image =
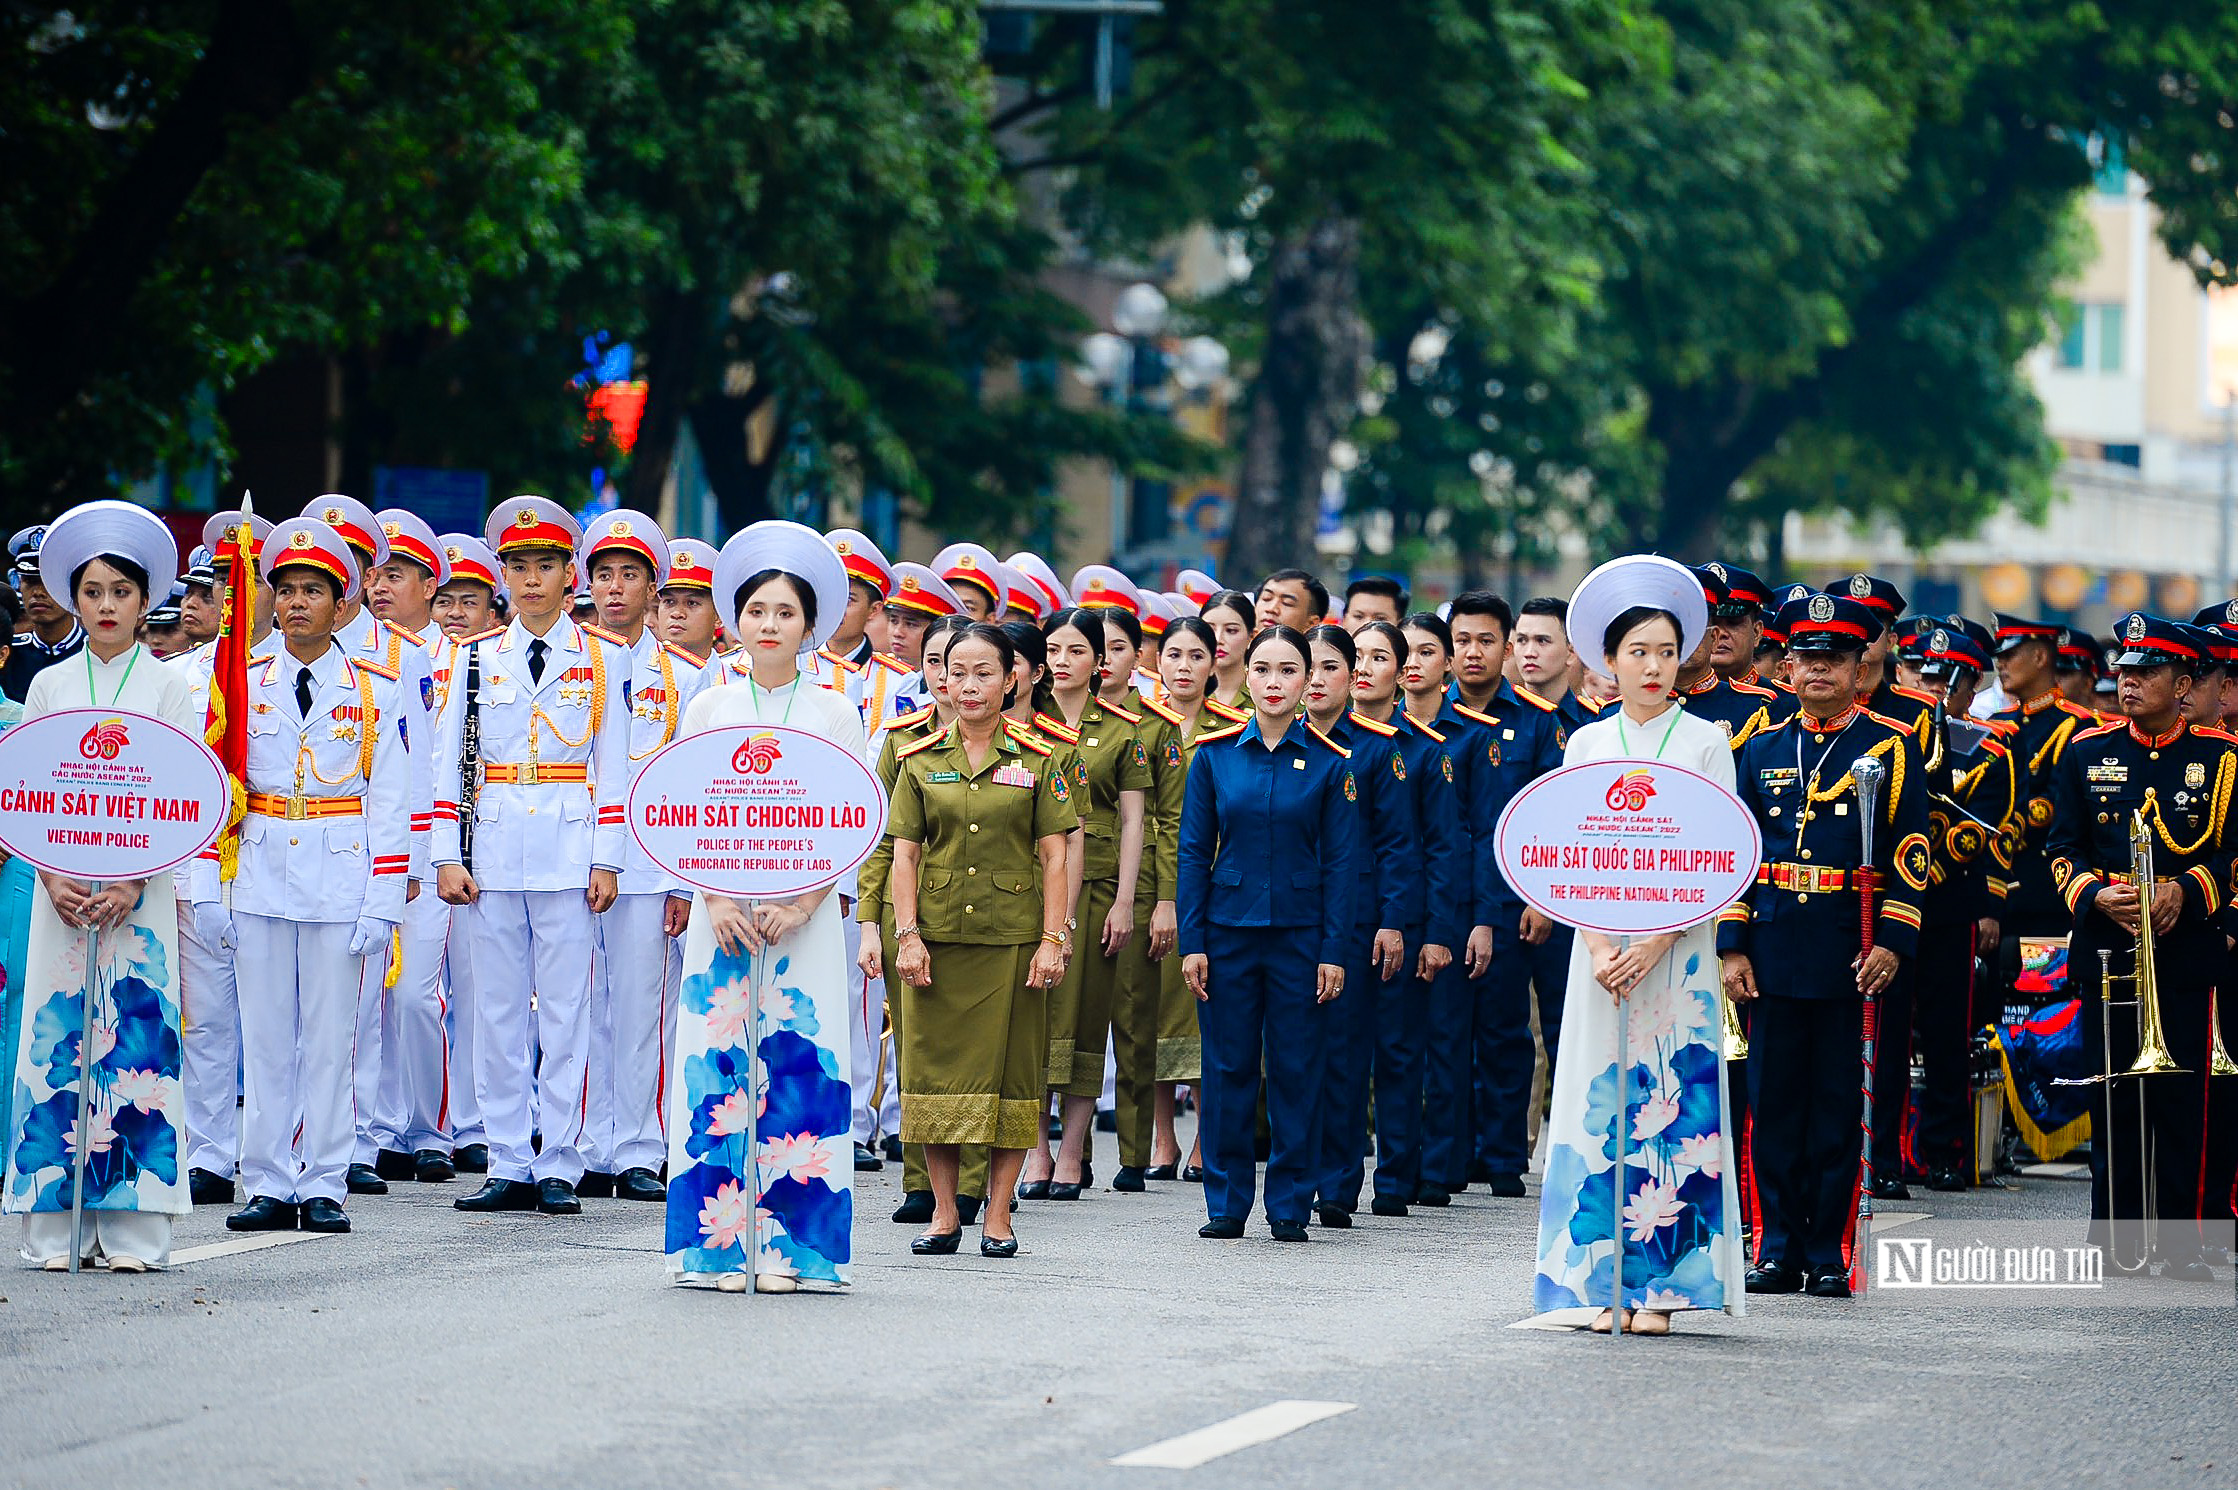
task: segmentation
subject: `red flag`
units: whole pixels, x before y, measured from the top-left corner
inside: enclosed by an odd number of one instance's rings
[[[255,539],[248,519],[252,506],[245,492],[239,521],[231,526],[212,559],[225,573],[219,634],[215,645],[206,719],[206,739],[230,777],[231,797],[226,823],[216,843],[221,881],[232,881],[237,871],[240,826],[246,815],[246,783],[248,692],[247,669],[257,591]]]

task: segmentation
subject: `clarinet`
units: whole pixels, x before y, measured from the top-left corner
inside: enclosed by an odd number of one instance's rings
[[[473,839],[482,767],[479,712],[479,645],[471,643],[468,648],[466,711],[464,724],[459,798],[461,863],[470,876],[473,868]]]

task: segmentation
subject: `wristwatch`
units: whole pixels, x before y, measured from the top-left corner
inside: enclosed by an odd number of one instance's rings
[[[906,937],[920,934],[920,926],[916,924],[896,928],[896,942]]]
[[[1070,937],[1069,930],[1062,930],[1055,932],[1043,932],[1042,939],[1063,948],[1068,946]]]

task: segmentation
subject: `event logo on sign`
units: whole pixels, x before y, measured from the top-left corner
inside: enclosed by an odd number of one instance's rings
[[[768,773],[782,757],[783,752],[772,734],[765,732],[750,736],[732,756],[732,768],[744,773],[759,775]]]
[[[79,753],[87,759],[115,760],[123,748],[129,744],[129,732],[122,718],[112,717],[99,721],[85,732],[79,743]]]
[[[1627,772],[1611,784],[1605,796],[1605,803],[1612,812],[1641,812],[1649,800],[1657,795],[1651,771],[1643,769]]]

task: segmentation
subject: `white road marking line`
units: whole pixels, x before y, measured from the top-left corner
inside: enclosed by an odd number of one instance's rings
[[[1356,1410],[1356,1403],[1284,1399],[1193,1431],[1128,1453],[1108,1461],[1114,1466],[1186,1469],[1198,1467],[1214,1459],[1290,1434],[1310,1424]]]
[[[1872,1227],[1875,1233],[1888,1231],[1923,1220],[1930,1219],[1932,1213],[1899,1211],[1883,1212],[1876,1211],[1872,1219]]]
[[[2088,1165],[2068,1162],[2050,1162],[2023,1166],[2020,1172],[2026,1177],[2068,1178],[2088,1172]]]
[[[171,1254],[169,1265],[178,1266],[215,1258],[261,1250],[312,1239],[330,1233],[302,1232],[269,1232],[177,1250]]]

